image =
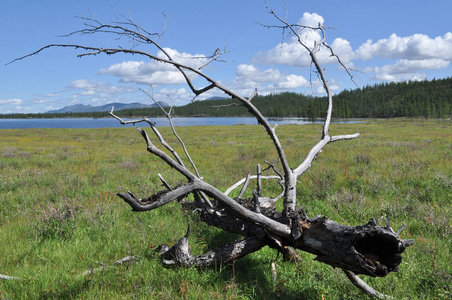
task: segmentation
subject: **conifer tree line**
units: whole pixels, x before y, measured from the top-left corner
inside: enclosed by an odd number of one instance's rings
[[[382,83],[351,90],[345,90],[334,96],[335,107],[333,111],[333,118],[385,118],[408,117],[445,118],[452,116],[452,78],[434,79],[430,81],[416,81],[392,83]],[[254,97],[252,101],[264,116],[272,118],[284,117],[307,118],[311,120],[323,118],[326,113],[327,107],[326,98],[307,95],[291,92],[285,92]],[[183,106],[173,107],[175,117],[209,117],[250,116],[245,107],[241,106],[236,99],[222,99],[220,100],[211,100],[195,101]],[[109,117],[108,112],[92,112],[88,113],[71,113],[57,114],[53,113],[29,114],[0,114],[0,118],[41,118],[86,117],[98,118]],[[116,110],[117,115],[123,117],[133,117],[137,116],[160,117],[164,116],[159,108],[143,108],[139,109]]]

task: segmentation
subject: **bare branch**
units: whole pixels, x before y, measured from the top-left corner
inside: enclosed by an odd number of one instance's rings
[[[191,157],[189,154],[184,142],[183,141],[177,133],[173,124],[172,119],[171,111],[172,107],[170,109],[170,113],[166,112],[164,108],[156,101],[154,97],[147,92],[147,91],[140,89],[143,92],[151,99],[156,103],[161,110],[166,116],[166,117],[170,123],[170,126],[174,135],[177,139],[181,145],[187,158],[188,158],[198,178],[202,178],[201,177],[196,166]]]
[[[90,275],[96,272],[102,271],[113,267],[113,266],[118,264],[122,264],[126,262],[132,262],[137,259],[137,256],[128,256],[114,262],[110,265],[108,265],[101,263],[102,267],[97,268],[84,271],[80,276]]]
[[[243,196],[249,183],[250,178],[250,174],[247,174],[247,175],[244,182],[243,183],[242,187],[239,193],[238,198],[243,198]],[[226,190],[225,195],[227,195],[230,193],[227,191]]]
[[[22,278],[13,276],[1,275],[0,273],[0,279],[5,280],[22,280]]]
[[[249,182],[250,179],[257,179],[257,175],[247,175],[247,177],[245,178],[243,178],[228,188],[224,193],[225,195],[229,195],[231,192],[241,185],[244,184],[245,189],[246,188],[245,183]],[[261,176],[261,179],[280,179],[280,177],[278,176]],[[241,191],[240,193],[242,195],[243,195]],[[241,197],[240,194],[239,197]]]
[[[345,65],[337,54],[335,54],[333,50],[329,45],[324,42],[323,45],[324,46],[328,49],[330,50],[331,56],[334,56],[338,62],[347,73],[349,76],[351,80],[355,85],[357,88],[358,86],[359,85],[355,82],[354,77],[351,73],[350,70],[351,72],[350,68],[346,67]]]
[[[402,224],[399,228],[395,233],[398,237],[400,234],[403,230],[403,229],[407,227],[407,224]]]
[[[219,105],[212,106],[210,107],[217,108],[217,110],[223,107],[237,106],[241,106],[240,105],[239,103],[229,103],[231,104]]]
[[[256,170],[257,178],[257,194],[259,197],[262,196],[262,188],[261,173],[261,169],[260,164],[257,164],[257,172]]]
[[[269,166],[262,171],[263,172],[264,172],[270,168],[283,180],[284,178],[283,174],[280,173],[276,168],[274,164],[275,163],[268,162],[270,161],[265,161]]]
[[[110,115],[119,121],[122,125],[131,124],[135,125],[135,124],[144,122],[150,125],[151,128],[161,144],[175,157],[177,161],[181,166],[185,168],[185,166],[182,160],[175,150],[165,141],[163,137],[160,133],[155,126],[155,123],[150,120],[146,118],[139,119],[135,120],[125,121],[120,118],[113,113],[114,108],[113,106],[111,112],[110,110]]]
[[[125,193],[118,193],[117,195],[121,198],[127,203],[131,206],[133,211],[147,211],[155,209],[177,199],[186,197],[189,194],[194,192],[197,188],[194,183],[187,183],[189,184],[182,185],[176,188],[169,190],[160,191],[146,199],[141,199],[137,197],[131,192]]]
[[[160,173],[158,175],[164,187],[165,187],[169,190],[172,190],[171,186],[170,186],[162,176]]]
[[[357,134],[348,135],[332,136],[330,142],[334,142],[344,140],[349,140],[354,139],[360,136],[360,134],[359,133],[355,133]]]
[[[343,269],[344,272],[348,278],[351,282],[365,293],[370,296],[373,297],[380,299],[393,299],[393,297],[380,293],[371,287],[365,282],[352,272],[347,270]]]

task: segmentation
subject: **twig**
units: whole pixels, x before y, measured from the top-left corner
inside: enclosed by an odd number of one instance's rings
[[[360,289],[365,293],[370,296],[373,297],[380,299],[394,299],[393,297],[380,293],[371,287],[365,282],[352,272],[347,270],[342,269],[348,278],[354,285]]]
[[[175,137],[177,138],[183,149],[185,154],[190,162],[198,178],[202,178],[201,177],[196,166],[194,162],[189,154],[184,142],[183,141],[177,133],[173,123],[172,120],[171,109],[170,107],[170,112],[167,112],[156,100],[153,96],[146,91],[142,89],[139,89],[143,92],[151,99],[156,103],[161,110],[166,116],[170,123],[170,126],[172,130]]]
[[[0,273],[0,279],[7,280],[22,280],[22,278],[13,276],[1,275]]]
[[[111,265],[107,265],[103,263],[99,263],[102,264],[102,267],[97,268],[84,271],[83,273],[78,276],[83,276],[92,274],[95,272],[102,271],[111,268],[115,265],[133,261],[137,259],[139,257],[135,256],[127,256],[114,262]]]
[[[226,195],[228,195],[235,189],[239,186],[243,184],[248,180],[253,179],[257,179],[257,176],[255,175],[250,175],[245,178],[243,178],[227,189],[224,193]],[[261,179],[280,179],[280,177],[278,176],[273,175],[271,176],[261,176]]]

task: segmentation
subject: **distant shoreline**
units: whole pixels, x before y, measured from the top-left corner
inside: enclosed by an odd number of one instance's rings
[[[130,127],[134,124],[123,125],[114,118],[100,118],[96,119],[90,118],[54,118],[46,119],[42,118],[40,119],[0,119],[0,129],[21,129],[44,128],[107,128]],[[181,117],[171,119],[175,127],[198,126],[221,126],[244,125],[258,125],[257,120],[253,117],[197,117],[193,118]],[[319,120],[315,121],[310,121],[305,119],[291,118],[268,118],[269,124],[276,124],[280,125],[295,124],[303,125],[308,124],[318,124],[324,122]],[[161,117],[157,118],[148,118],[158,127],[167,127],[171,125],[167,119],[168,118]],[[333,122],[350,123],[358,123],[363,121],[359,119],[353,119],[351,120],[333,120]],[[123,118],[128,121],[140,119],[135,119]]]

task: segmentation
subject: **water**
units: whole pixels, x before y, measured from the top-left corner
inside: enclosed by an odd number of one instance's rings
[[[116,119],[110,118],[93,119],[89,118],[67,118],[63,119],[0,119],[0,129],[18,129],[41,128],[108,128],[113,127],[134,126],[132,125],[121,125]],[[237,125],[241,124],[250,125],[256,125],[258,124],[255,118],[249,117],[235,117],[213,118],[201,117],[199,118],[173,118],[173,123],[175,127],[194,126],[229,125]],[[273,125],[277,123],[278,125],[289,124],[309,124],[313,123],[305,120],[306,119],[290,118],[283,118],[279,119],[270,119],[269,123]],[[169,127],[169,121],[165,118],[149,118],[159,127]],[[348,121],[342,121],[340,122],[354,123],[358,123],[362,121],[358,120],[350,120]],[[125,122],[131,119],[124,119]],[[140,124],[135,124],[135,126],[140,126]],[[322,122],[314,122],[318,124]],[[141,126],[145,126],[143,122]]]

